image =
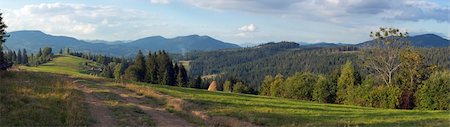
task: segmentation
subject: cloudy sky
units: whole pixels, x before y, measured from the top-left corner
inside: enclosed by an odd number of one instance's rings
[[[274,41],[334,42],[357,43],[369,39],[368,34],[381,26],[388,27],[396,27],[414,34],[433,33],[446,37],[450,37],[450,0],[94,0],[79,0],[75,1],[63,0],[0,0],[0,8],[6,23],[9,27],[7,31],[28,30],[40,30],[50,34],[70,36],[82,39],[98,39],[111,41],[118,40],[133,40],[144,37],[159,35],[169,38],[179,36],[195,34],[208,35],[223,41],[239,44],[250,43],[260,43]]]

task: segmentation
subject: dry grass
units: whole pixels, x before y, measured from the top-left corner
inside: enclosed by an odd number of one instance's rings
[[[75,84],[73,84],[71,79],[58,75],[45,73],[25,72],[14,72],[1,72],[0,77],[0,126],[85,126],[90,124],[89,113],[85,104],[83,94],[77,90]]]
[[[97,86],[101,84],[92,83],[88,85],[89,89],[93,90],[93,95],[107,105],[109,109],[112,113],[114,117],[115,121],[118,125],[119,126],[141,126],[139,127],[148,126],[155,126],[154,122],[149,115],[145,114],[142,110],[138,108],[136,104],[131,103],[127,103],[120,95],[113,93],[107,89],[103,89]]]

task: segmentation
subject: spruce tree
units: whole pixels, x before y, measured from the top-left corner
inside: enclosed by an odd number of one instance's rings
[[[28,57],[26,49],[23,49],[22,55],[23,53],[22,60],[23,61],[22,64],[27,65],[29,64]]]
[[[168,79],[168,78],[165,79],[164,77],[168,77],[166,75],[166,73],[168,66],[170,63],[167,63],[170,61],[167,54],[166,55],[165,51],[159,51],[157,56],[158,72],[158,82],[160,83],[165,82],[169,82],[167,81],[162,81]]]
[[[157,55],[156,53],[152,55],[152,54],[150,51],[147,57],[146,64],[147,69],[146,73],[146,78],[147,82],[154,83],[158,83],[158,66],[156,60],[156,55]]]
[[[135,68],[137,72],[136,71],[136,75],[137,81],[142,81],[140,82],[144,81],[146,73],[145,59],[143,54],[142,54],[141,50],[139,50],[137,55],[136,56],[135,61],[133,65]]]
[[[337,98],[337,102],[339,103],[350,104],[352,100],[352,96],[351,94],[353,91],[353,89],[356,84],[355,72],[351,61],[347,61],[345,65],[343,67],[341,71],[341,75],[338,80],[337,87],[337,93],[336,91]]]
[[[191,88],[200,88],[202,84],[202,81],[201,76],[198,76],[191,82],[190,87]]]
[[[16,61],[17,64],[22,64],[22,53],[20,49],[17,54]]]
[[[179,70],[177,76],[177,80],[178,86],[185,87],[187,87],[188,79],[187,72],[184,66],[182,65],[180,65]]]
[[[175,63],[174,67],[173,65],[173,70],[174,74],[173,75],[174,77],[178,77],[179,69],[179,67],[178,63]],[[178,84],[178,82],[175,83]]]
[[[0,13],[0,66],[5,66],[7,63],[7,61],[4,54],[3,49],[3,45],[6,41],[6,30],[7,26],[4,24],[3,20],[2,13]],[[0,68],[1,70],[6,69],[6,68],[1,67],[3,68]]]
[[[139,81],[141,82],[145,81],[146,70],[144,57],[141,51],[142,50],[139,50],[137,55],[136,56],[133,64],[127,68],[125,72],[125,76],[123,76],[127,79],[135,81]]]
[[[42,49],[40,47],[39,50],[36,55],[37,58],[40,58],[42,55]]]

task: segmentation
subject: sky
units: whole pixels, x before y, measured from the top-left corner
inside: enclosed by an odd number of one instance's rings
[[[0,10],[3,14],[4,21],[8,27],[7,31],[30,30],[40,30],[46,33],[73,37],[86,40],[105,40],[109,41],[124,40],[133,40],[150,36],[162,36],[168,38],[195,34],[202,35],[207,35],[222,41],[238,44],[260,43],[284,41],[307,42],[313,43],[318,42],[353,43],[359,43],[370,39],[369,33],[376,30],[380,27],[394,27],[408,32],[412,35],[428,33],[434,33],[446,38],[450,38],[450,0],[94,0],[13,0],[0,0]]]

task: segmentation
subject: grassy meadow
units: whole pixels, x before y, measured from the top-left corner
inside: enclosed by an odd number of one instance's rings
[[[146,89],[155,90],[165,94],[191,102],[198,105],[194,108],[204,111],[209,115],[214,116],[227,116],[249,121],[257,125],[268,126],[372,126],[450,126],[450,112],[441,110],[435,111],[419,110],[380,109],[376,108],[331,104],[325,104],[306,101],[293,100],[273,97],[240,94],[221,92],[211,92],[204,90],[143,83],[136,83]],[[2,115],[0,123],[4,123],[4,121],[16,121],[23,117],[33,117],[33,114],[44,113],[38,108],[54,108],[54,113],[67,112],[74,110],[84,111],[84,107],[72,107],[63,99],[81,98],[76,92],[71,94],[70,86],[66,88],[61,86],[62,78],[52,78],[56,81],[48,82],[48,77],[42,76],[38,76],[33,72],[47,72],[65,74],[74,77],[78,77],[88,79],[99,79],[105,82],[112,82],[113,80],[99,78],[91,75],[84,74],[82,69],[86,60],[71,56],[58,56],[53,61],[38,67],[19,67],[22,69],[33,71],[9,76],[15,81],[7,80],[0,80],[2,87],[0,87],[2,100],[1,106]],[[42,121],[47,121],[52,123],[38,123],[33,125],[70,125],[66,122],[69,118],[74,121],[82,123],[86,123],[87,120],[77,117],[81,114],[69,117],[62,115],[50,115],[53,113],[48,113],[43,117],[35,119]],[[31,125],[32,121],[22,123],[18,122],[12,123],[8,123],[8,125]],[[42,99],[45,94],[47,100],[43,102],[35,104],[33,100],[38,99]],[[125,105],[110,100],[112,105],[121,105],[121,107],[126,107],[131,105]],[[16,106],[30,103],[36,106],[25,107]],[[14,116],[6,118],[2,116],[5,111],[10,111],[7,115]],[[26,84],[42,84],[30,87]],[[29,80],[20,80],[21,77],[25,77]],[[25,113],[31,112],[31,115],[25,115]],[[113,95],[108,98],[116,98]],[[125,87],[117,87],[119,88],[126,89]],[[79,103],[75,101],[69,103]],[[12,112],[10,110],[19,110]]]
[[[249,121],[258,125],[269,126],[348,126],[401,126],[450,126],[450,111],[435,111],[413,110],[383,109],[355,106],[332,104],[325,104],[306,101],[293,100],[273,97],[240,94],[221,92],[211,92],[204,90],[157,85],[147,84],[141,84],[165,94],[171,95],[197,104],[199,109],[205,110],[209,114],[215,116],[230,116]]]
[[[0,126],[83,126],[87,125],[91,122],[89,116],[86,105],[83,101],[84,99],[83,95],[80,91],[76,90],[72,80],[64,76],[52,74],[44,73],[16,71],[10,72],[0,72]]]
[[[53,60],[47,63],[41,65],[37,67],[33,67],[21,66],[18,68],[30,71],[39,72],[47,72],[52,73],[63,74],[67,75],[71,77],[94,78],[96,78],[97,77],[88,74],[90,67],[94,67],[94,68],[99,66],[99,64],[95,62],[89,61],[85,59],[78,57],[72,56],[68,56],[56,55]]]

